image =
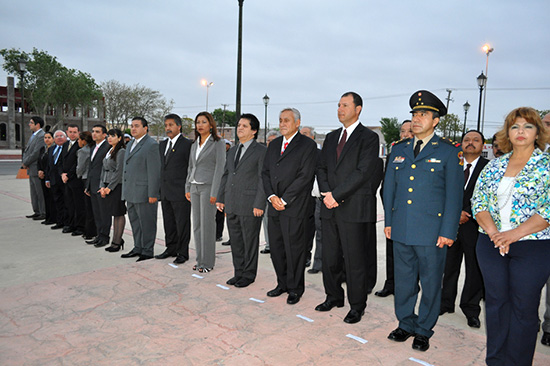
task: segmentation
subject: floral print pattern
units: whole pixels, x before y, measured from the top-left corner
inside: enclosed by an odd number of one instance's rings
[[[550,155],[536,148],[531,157],[517,177],[512,193],[512,211],[510,217],[510,223],[514,229],[537,213],[550,224],[550,204],[549,200],[550,184]],[[489,162],[481,173],[476,183],[473,195],[471,200],[473,216],[482,211],[488,211],[496,225],[497,229],[501,230],[500,214],[497,199],[497,190],[507,168],[511,152]],[[550,226],[542,231],[525,236],[520,240],[533,240],[550,239]],[[486,233],[483,229],[479,227],[479,232]]]

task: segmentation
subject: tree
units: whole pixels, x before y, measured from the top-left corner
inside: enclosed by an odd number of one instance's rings
[[[64,67],[57,58],[35,48],[30,54],[13,48],[0,50],[0,54],[4,59],[3,69],[7,72],[13,74],[19,74],[19,60],[24,58],[27,62],[27,68],[24,79],[25,85],[25,90],[29,92],[27,99],[33,110],[44,117],[49,109],[53,109],[57,121],[61,121],[71,113],[72,109],[82,109],[83,115],[87,108],[95,105],[102,96],[100,88],[90,74]]]
[[[221,127],[222,123],[226,126],[236,127],[237,119],[236,112],[234,111],[228,110],[224,110],[220,108],[217,108],[211,113],[213,117],[216,122],[217,127]]]
[[[544,116],[550,113],[550,110],[537,110],[537,111],[539,114],[541,118],[541,119],[545,117]]]
[[[160,135],[164,133],[164,116],[168,114],[173,107],[173,101],[165,99],[160,92],[138,84],[131,86],[119,82],[115,80],[110,80],[100,84],[105,98],[105,107],[106,117],[109,123],[115,128],[126,129],[131,119],[136,116],[141,116],[146,118],[150,124],[149,129],[153,134]]]
[[[437,131],[442,133],[446,137],[456,140],[458,136],[462,136],[463,124],[458,115],[452,113],[444,116],[440,118],[440,121],[436,128]]]
[[[400,139],[400,125],[396,117],[388,118],[385,117],[380,120],[381,127],[381,131],[383,135],[386,142],[386,146],[389,148],[391,145],[391,143]]]

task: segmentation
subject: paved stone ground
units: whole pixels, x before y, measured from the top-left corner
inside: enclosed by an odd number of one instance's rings
[[[325,313],[314,312],[313,307],[324,300],[321,274],[306,275],[306,291],[301,301],[293,306],[287,305],[285,296],[270,299],[264,294],[275,286],[275,276],[267,255],[260,255],[260,266],[257,281],[247,288],[225,288],[225,281],[232,276],[231,257],[227,247],[218,246],[216,268],[198,278],[192,269],[194,250],[189,262],[174,268],[169,260],[151,260],[138,263],[84,244],[81,239],[65,235],[25,218],[30,212],[27,181],[0,176],[0,320],[0,365],[326,365],[335,363],[349,365],[419,365],[418,361],[433,365],[484,365],[485,337],[483,328],[478,330],[468,328],[461,313],[447,314],[440,318],[429,350],[424,353],[411,350],[412,340],[399,344],[386,340],[387,334],[397,326],[393,310],[393,297],[381,299],[370,295],[366,315],[360,323],[351,326],[342,321],[348,310],[348,306]],[[550,365],[550,349],[538,343],[534,365]],[[379,223],[379,290],[384,280],[384,242],[381,238],[382,228]],[[163,232],[159,214],[158,243],[162,244]],[[128,251],[133,243],[128,230],[125,236]],[[159,244],[154,251],[159,254],[163,249]],[[363,343],[347,335],[367,341]]]

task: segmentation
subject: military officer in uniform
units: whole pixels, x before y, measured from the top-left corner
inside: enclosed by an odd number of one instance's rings
[[[400,326],[388,335],[389,340],[402,342],[414,335],[413,349],[425,351],[429,348],[429,339],[433,334],[433,330],[439,315],[441,296],[441,286],[446,254],[446,246],[451,246],[456,238],[462,205],[463,183],[462,152],[459,145],[438,136],[433,132],[440,118],[447,113],[446,107],[436,96],[425,90],[414,92],[410,99],[414,139],[406,139],[394,145],[386,173],[383,193],[385,214],[385,236],[394,241],[395,295],[395,311]],[[415,309],[419,291],[418,280],[422,289],[422,296],[417,315]]]

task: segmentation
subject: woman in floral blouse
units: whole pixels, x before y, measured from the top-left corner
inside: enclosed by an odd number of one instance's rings
[[[543,152],[549,139],[549,135],[541,121],[539,114],[533,108],[521,107],[510,112],[501,131],[497,133],[498,144],[504,155],[488,163],[478,178],[472,199],[472,211],[481,228],[476,250],[485,285],[487,344],[487,365],[531,365],[535,349],[538,327],[538,310],[541,291],[550,274],[550,204],[549,200],[550,182],[550,154]]]

